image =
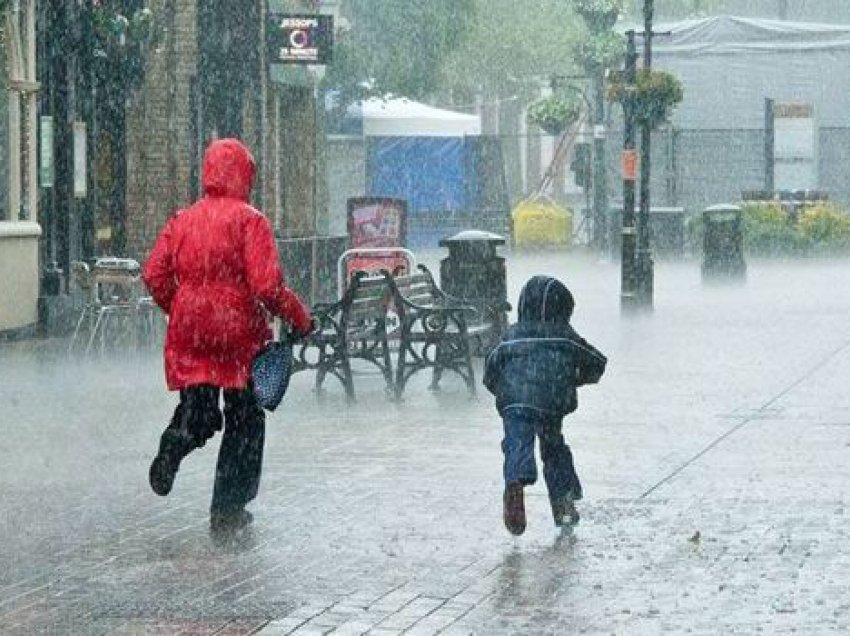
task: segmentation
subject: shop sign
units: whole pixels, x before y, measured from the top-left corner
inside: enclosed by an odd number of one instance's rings
[[[325,65],[331,60],[333,41],[333,19],[332,15],[306,14],[290,14],[270,13],[267,31],[268,59],[271,64],[288,64]]]

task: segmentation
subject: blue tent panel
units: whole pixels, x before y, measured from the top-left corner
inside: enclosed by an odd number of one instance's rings
[[[409,215],[415,216],[431,210],[458,210],[466,207],[465,186],[465,166],[464,139],[459,137],[369,137],[367,143],[367,191],[369,196],[389,196],[407,199]]]
[[[488,223],[507,213],[503,166],[498,138],[470,137],[394,136],[390,137],[368,137],[366,152],[367,195],[378,197],[394,197],[406,200],[408,205],[407,247],[437,247],[439,240],[461,229],[492,229]]]

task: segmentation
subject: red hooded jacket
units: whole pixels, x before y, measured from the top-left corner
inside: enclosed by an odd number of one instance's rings
[[[268,220],[248,203],[255,172],[254,162],[248,150],[236,139],[224,139],[213,142],[206,151],[203,163],[203,181],[204,197],[193,205],[175,214],[161,232],[143,269],[143,278],[155,301],[169,316],[165,345],[165,369],[168,389],[177,390],[191,385],[208,384],[225,388],[247,387],[252,359],[272,335],[269,325],[269,312],[289,322],[297,334],[310,331],[310,314],[298,296],[285,285],[271,226]]]

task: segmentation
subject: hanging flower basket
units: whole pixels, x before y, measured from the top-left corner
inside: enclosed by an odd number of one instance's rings
[[[581,99],[577,96],[569,95],[552,95],[541,99],[529,105],[527,118],[529,122],[538,126],[549,135],[559,135],[577,120],[580,116],[582,105]]]
[[[158,42],[160,34],[152,11],[147,7],[136,10],[132,15],[128,17],[101,4],[92,8],[91,23],[94,34],[94,47],[92,54],[95,58],[98,72],[113,82],[118,78],[134,90],[139,86],[144,74],[148,53]]]
[[[156,34],[153,14],[149,8],[143,8],[136,11],[129,18],[102,5],[98,5],[92,9],[92,23],[96,38],[104,48],[123,48],[129,46],[143,46],[155,39]]]
[[[575,0],[575,10],[584,20],[590,30],[597,33],[610,30],[616,23],[619,16],[623,9],[623,0]]]
[[[128,36],[132,42],[139,43],[150,43],[154,38],[154,17],[152,11],[148,8],[143,8],[135,11],[129,22],[127,29]]]
[[[683,99],[683,89],[680,81],[672,74],[664,71],[640,69],[637,74],[637,80],[634,89],[634,97],[635,117],[639,123],[648,123],[653,128],[668,120],[674,109]],[[608,93],[610,100],[625,104],[630,92],[624,81],[623,74],[619,73],[612,78]]]
[[[575,57],[581,67],[591,72],[595,70],[615,67],[624,56],[626,47],[626,40],[621,34],[610,31],[591,36],[581,41],[575,49]]]

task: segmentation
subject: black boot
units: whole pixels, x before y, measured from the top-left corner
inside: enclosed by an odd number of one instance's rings
[[[149,471],[149,482],[153,490],[157,495],[164,496],[168,495],[172,488],[181,460],[191,450],[189,442],[183,437],[179,431],[169,428],[162,434],[158,453],[152,462]]]
[[[235,533],[253,523],[253,515],[248,511],[243,508],[230,511],[215,511],[211,512],[210,521],[210,530],[215,535],[223,535]]]
[[[193,450],[204,446],[207,440],[213,436],[215,431],[222,428],[222,415],[218,407],[219,389],[208,385],[197,385],[181,390],[179,403],[168,427],[161,437],[159,450],[150,467],[149,474],[149,481],[154,493],[164,497],[170,492],[181,461]]]

